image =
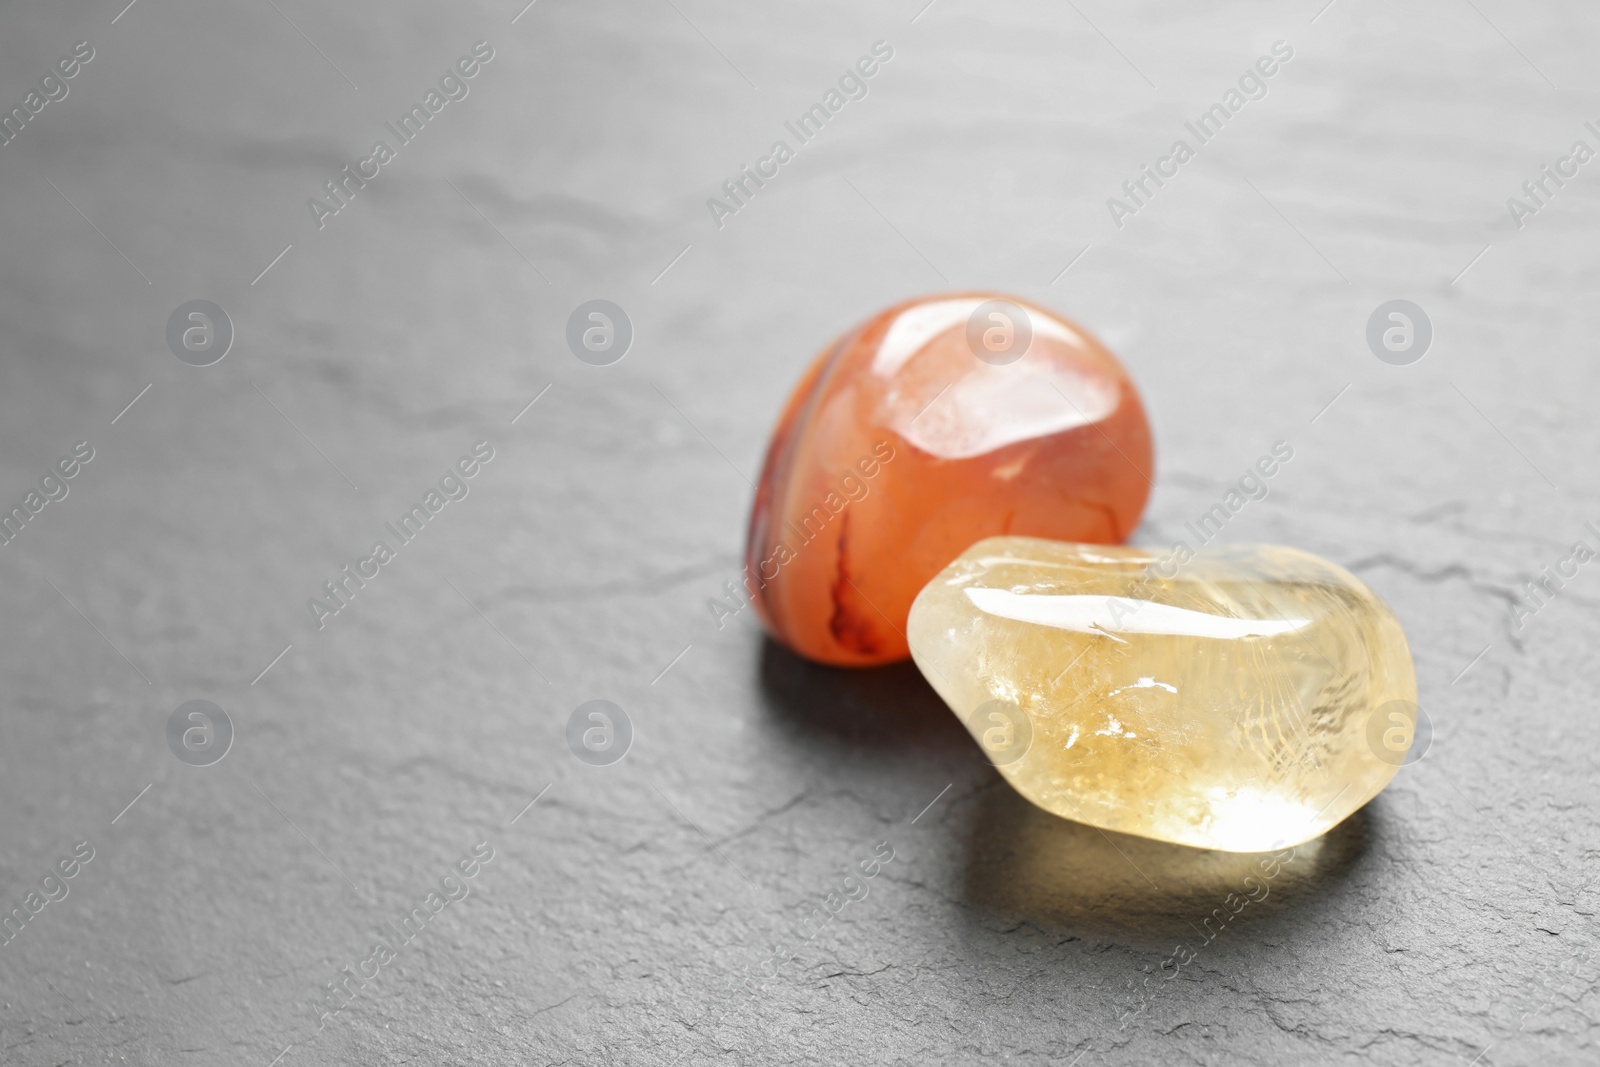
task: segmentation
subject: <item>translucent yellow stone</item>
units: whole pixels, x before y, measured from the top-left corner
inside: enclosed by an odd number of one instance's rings
[[[914,661],[1016,790],[1048,812],[1102,828],[1190,846],[1250,853],[1297,844],[1326,832],[1370,800],[1393,778],[1411,742],[1416,720],[1416,679],[1405,635],[1387,606],[1350,573],[1311,554],[1280,546],[1255,545],[1160,556],[1141,549],[1002,536],[977,542],[920,591],[906,628]]]

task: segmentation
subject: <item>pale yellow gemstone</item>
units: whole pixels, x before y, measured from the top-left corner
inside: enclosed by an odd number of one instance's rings
[[[1387,606],[1349,572],[1310,554],[1281,546],[1255,545],[1200,551],[1188,559],[1131,548],[1002,537],[978,541],[924,588],[912,606],[907,631],[914,661],[1017,791],[1048,812],[1102,828],[1197,847],[1249,853],[1297,844],[1326,832],[1370,800],[1393,778],[1411,742],[1416,719],[1416,679],[1404,632]]]

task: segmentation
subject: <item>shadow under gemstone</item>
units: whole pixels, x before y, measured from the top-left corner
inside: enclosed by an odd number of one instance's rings
[[[834,667],[807,661],[771,639],[764,638],[760,664],[761,687],[778,723],[810,742],[909,753],[934,751],[943,754],[978,753],[968,733],[910,660],[879,667]]]
[[[1179,940],[1198,947],[1248,925],[1254,938],[1317,918],[1316,900],[1359,865],[1382,830],[1381,796],[1321,837],[1278,853],[1244,854],[1198,849],[1099,829],[1053,815],[1023,798],[990,766],[963,725],[910,661],[872,668],[832,667],[805,660],[767,637],[760,657],[760,683],[775,726],[806,748],[899,757],[874,764],[875,774],[897,777],[920,760],[941,763],[957,778],[958,796],[986,778],[990,780],[935,820],[954,838],[949,874],[960,883],[961,914],[978,927],[1025,922],[1062,934],[1169,952]]]
[[[1247,924],[1255,937],[1272,933],[1274,926],[1305,921],[1315,899],[1348,876],[1383,830],[1377,802],[1368,805],[1321,837],[1275,853],[1235,853],[1198,849],[1103,830],[1055,816],[1030,803],[1001,779],[975,799],[966,828],[951,826],[967,843],[962,900],[978,913],[1004,922],[1027,921],[1058,932],[1168,950],[1179,940],[1198,947]]]

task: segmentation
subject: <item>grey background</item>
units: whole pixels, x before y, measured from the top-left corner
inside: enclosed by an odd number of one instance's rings
[[[1519,630],[1509,609],[1519,587],[1600,520],[1595,473],[1596,162],[1518,231],[1504,202],[1596,118],[1595,14],[1580,3],[1455,0],[1192,4],[886,2],[751,6],[703,0],[378,5],[117,0],[0,11],[0,105],[9,108],[83,38],[97,56],[0,155],[0,499],[8,508],[79,439],[96,458],[0,555],[0,900],[8,910],[82,839],[97,855],[0,955],[0,1059],[9,1064],[746,1063],[1554,1063],[1594,1058],[1595,613],[1600,577],[1588,569]],[[1157,434],[1158,484],[1137,541],[1166,546],[1279,439],[1295,456],[1223,536],[1300,545],[1354,569],[1391,603],[1410,634],[1434,746],[1372,805],[1310,848],[1140,1011],[1140,984],[1243,879],[1243,861],[1103,835],[1038,813],[1005,787],[911,667],[847,673],[805,665],[764,641],[748,610],[719,631],[705,602],[736,576],[751,487],[773,418],[800,371],[831,335],[903,296],[963,286],[1005,290],[1062,309],[1112,345],[1140,383]],[[703,203],[881,38],[895,58],[745,210],[716,229]],[[320,233],[304,204],[480,38],[497,57]],[[320,633],[305,603],[482,438],[497,458]],[[1104,203],[1279,38],[1296,57],[1120,231]],[[317,1031],[321,992],[479,840],[497,856],[349,1009]],[[1411,367],[1383,365],[1363,341],[1368,313],[1394,297],[1416,300],[1433,319],[1433,350]],[[230,754],[209,768],[184,765],[165,746],[166,717],[190,698],[217,701],[237,730]],[[621,363],[592,368],[565,350],[566,315],[594,297],[626,307],[636,338]],[[226,360],[194,369],[166,350],[166,317],[191,298],[217,301],[237,329]],[[566,716],[594,697],[625,707],[636,735],[621,763],[587,767],[565,747]],[[882,840],[896,858],[812,940],[791,933]],[[795,955],[775,979],[735,994],[777,946]]]

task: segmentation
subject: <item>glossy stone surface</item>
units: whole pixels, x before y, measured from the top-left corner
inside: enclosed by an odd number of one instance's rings
[[[1017,299],[976,293],[923,298],[889,308],[851,330],[823,351],[793,392],[772,436],[753,507],[746,552],[745,583],[770,634],[803,656],[834,665],[889,663],[909,655],[904,630],[910,605],[922,586],[963,549],[981,538],[1008,533],[1099,543],[1122,542],[1137,524],[1150,489],[1152,438],[1140,398],[1122,365],[1093,337],[1053,313]],[[1013,311],[987,304],[1007,300]]]
[[[1411,741],[1416,717],[1414,670],[1405,636],[1389,608],[1348,571],[1297,549],[1258,545],[1158,556],[1142,550],[1006,537],[976,543],[926,586],[913,604],[908,630],[915,663],[1019,792],[1048,812],[1103,828],[1198,847],[1243,852],[1293,845],[1322,834],[1365,804],[1392,779]]]

